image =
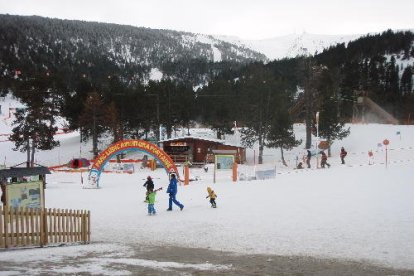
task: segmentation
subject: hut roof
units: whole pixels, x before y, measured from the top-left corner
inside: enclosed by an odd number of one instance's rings
[[[159,142],[164,142],[179,141],[189,139],[199,140],[211,142],[220,144],[230,146],[241,148],[245,148],[239,144],[233,143],[223,140],[212,138],[207,137],[189,136],[182,136],[180,137],[176,137],[162,140]]]
[[[47,167],[41,166],[39,167],[34,167],[26,168],[28,167],[22,168],[24,167],[20,168],[13,167],[8,169],[4,169],[0,170],[0,179],[4,178],[15,177],[22,177],[27,176],[40,175],[51,174],[51,173]]]

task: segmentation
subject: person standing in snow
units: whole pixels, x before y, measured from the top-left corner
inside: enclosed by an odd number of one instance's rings
[[[328,167],[329,169],[330,165],[331,164],[327,163],[327,154],[326,156],[325,152],[321,151],[320,154],[321,152],[321,167],[324,168],[325,168],[325,165],[329,166]]]
[[[156,213],[155,206],[154,208],[156,193],[157,191],[162,190],[162,187],[156,190],[152,190],[148,195],[148,215],[155,215]]]
[[[211,189],[211,187],[207,187],[208,196],[207,194],[206,198],[210,198],[211,207],[214,208],[216,208],[216,204],[215,200],[217,197],[217,196],[214,191],[214,190]]]
[[[311,158],[312,155],[310,150],[307,150],[307,157],[306,161],[308,169],[309,168],[311,168],[310,162]]]
[[[342,165],[343,164],[345,164],[344,158],[346,157],[347,153],[344,148],[345,147],[341,147],[340,156]]]
[[[148,196],[154,189],[154,184],[150,175],[149,177],[148,175],[147,180],[143,185],[147,190],[146,195],[145,202],[148,202]]]
[[[168,187],[167,192],[169,195],[169,209],[168,207],[167,211],[172,211],[172,203],[176,204],[180,209],[182,211],[184,207],[184,205],[179,202],[176,198],[177,190],[177,181],[176,176],[175,174],[171,174],[171,177],[170,182]]]

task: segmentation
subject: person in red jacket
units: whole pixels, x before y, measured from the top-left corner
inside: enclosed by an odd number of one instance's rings
[[[329,169],[330,165],[331,164],[327,163],[327,154],[326,156],[325,152],[322,151],[320,152],[321,156],[321,167],[324,168],[325,168],[325,165],[329,166],[328,167]]]
[[[343,148],[345,147],[341,147],[340,156],[342,165],[343,164],[345,164],[345,162],[344,158],[346,157],[347,153],[345,149]]]

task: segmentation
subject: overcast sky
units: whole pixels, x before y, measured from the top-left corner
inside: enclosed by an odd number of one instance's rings
[[[103,0],[0,0],[0,14],[29,15],[37,15],[65,19],[75,19],[89,21],[107,22],[160,29],[169,29],[207,34],[215,34],[236,36],[246,39],[260,39],[305,32],[316,34],[364,34],[370,32],[379,32],[389,29],[414,29],[414,0],[264,0],[119,0],[113,1]]]

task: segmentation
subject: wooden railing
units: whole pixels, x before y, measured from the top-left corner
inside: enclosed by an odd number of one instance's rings
[[[73,243],[77,242],[86,243],[90,243],[90,211],[69,210],[38,208],[40,209],[24,208],[9,208],[6,206],[0,207],[0,248],[22,247],[41,246],[52,244]]]

